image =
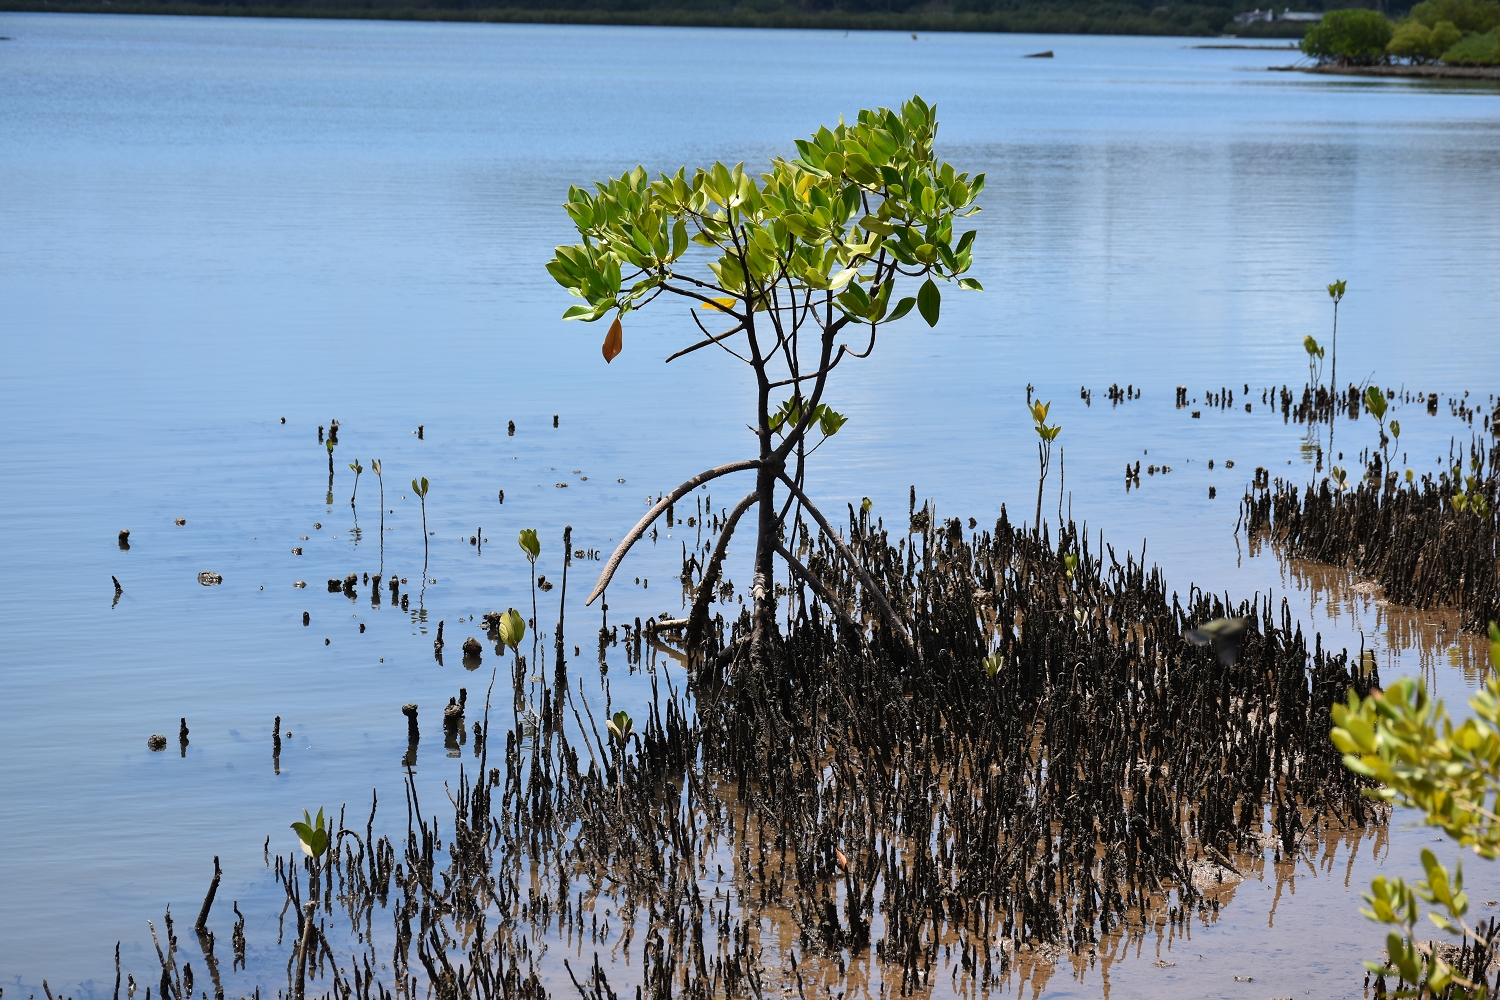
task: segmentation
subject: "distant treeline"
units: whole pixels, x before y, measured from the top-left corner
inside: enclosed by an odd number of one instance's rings
[[[1375,10],[1349,9],[1331,12],[1305,36],[1301,45],[1303,52],[1318,59],[1321,64],[1364,67],[1384,66],[1405,63],[1410,66],[1500,67],[1500,0],[1426,0],[1415,5],[1405,19],[1394,23]]]
[[[218,2],[181,2],[169,0],[0,0],[0,11],[49,11],[89,13],[388,19],[486,22],[880,30],[911,32],[961,31],[972,32],[1212,36],[1229,31],[1248,36],[1286,36],[1283,25],[1234,26],[1232,16],[1246,5],[1176,4],[1145,0],[1055,0],[937,0],[695,0],[418,0],[396,4],[379,0],[222,0]],[[1302,6],[1321,10],[1322,2]]]

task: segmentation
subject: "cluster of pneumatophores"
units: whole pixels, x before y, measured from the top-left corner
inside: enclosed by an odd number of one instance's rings
[[[1500,616],[1500,444],[1486,449],[1475,442],[1450,472],[1402,483],[1394,471],[1381,475],[1375,467],[1360,481],[1342,489],[1328,480],[1302,490],[1280,479],[1245,494],[1241,515],[1253,543],[1268,538],[1289,557],[1348,567],[1380,584],[1388,601],[1421,609],[1450,606],[1460,609],[1464,629],[1479,632]]]
[[[290,961],[267,987],[290,997],[677,998],[833,994],[875,974],[890,994],[926,993],[941,977],[962,990],[997,986],[1045,957],[1084,963],[1138,948],[1144,935],[1178,935],[1215,918],[1225,889],[1270,860],[1294,862],[1311,840],[1384,822],[1328,740],[1329,708],[1351,688],[1367,694],[1379,680],[1302,633],[1285,605],[1263,595],[1239,604],[1195,590],[1179,599],[1159,573],[1068,526],[1057,541],[1000,519],[989,532],[916,510],[902,538],[851,508],[840,545],[801,529],[783,543],[821,586],[795,583],[781,592],[782,626],[767,652],[750,656],[750,615],[710,620],[704,649],[689,657],[665,639],[683,620],[634,630],[632,666],[647,676],[652,700],[622,721],[590,680],[513,656],[497,669],[465,768],[438,810],[408,778],[406,837],[380,836],[375,817],[347,828],[341,811],[325,858],[267,857],[288,900],[282,914]],[[1248,619],[1233,657],[1185,642],[1184,631],[1230,615]],[[186,997],[175,950],[163,953],[162,996]],[[874,581],[909,632],[898,641],[866,588]]]

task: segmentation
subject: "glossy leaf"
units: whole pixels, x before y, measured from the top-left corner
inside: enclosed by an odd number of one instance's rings
[[[921,315],[930,327],[935,327],[939,320],[941,301],[940,292],[932,279],[928,278],[920,288],[917,297],[917,306]]]

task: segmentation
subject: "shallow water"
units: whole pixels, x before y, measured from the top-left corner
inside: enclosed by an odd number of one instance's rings
[[[456,650],[484,612],[529,601],[527,566],[512,542],[519,527],[540,529],[543,572],[556,581],[561,530],[603,554],[652,497],[699,469],[750,452],[744,375],[705,351],[663,367],[686,322],[668,309],[631,317],[622,357],[605,367],[596,351],[603,330],[557,321],[568,300],[540,266],[569,231],[558,205],[568,186],[643,162],[653,170],[718,158],[760,163],[821,122],[918,91],[941,107],[943,154],[989,176],[975,270],[987,293],[950,296],[936,332],[908,320],[860,367],[843,366],[832,404],[852,418],[809,477],[830,512],[867,494],[890,522],[904,518],[909,483],[947,515],[1031,518],[1037,461],[1023,408],[1028,382],[1054,404],[1066,478],[1048,480],[1049,522],[1061,501],[1095,533],[1161,564],[1176,587],[1283,594],[1328,644],[1375,647],[1384,674],[1421,671],[1453,702],[1477,679],[1472,645],[1379,609],[1349,581],[1281,563],[1234,534],[1236,500],[1256,467],[1309,478],[1300,430],[1260,403],[1262,388],[1306,380],[1302,336],[1328,337],[1328,280],[1350,280],[1340,314],[1339,377],[1487,402],[1500,370],[1500,91],[1263,72],[1287,54],[1192,49],[1179,40],[442,25],[0,15],[0,51],[0,418],[1,546],[18,599],[0,636],[0,685],[10,757],[0,806],[0,981],[20,992],[109,993],[114,940],[141,982],[154,981],[147,916],[196,912],[216,854],[226,867],[213,922],[226,940],[229,899],[246,909],[252,954],[275,970],[275,889],[261,862],[265,837],[285,851],[300,809],[346,802],[358,814],[372,786],[399,803],[405,701],[418,701],[429,733],[461,683],[474,695],[489,673],[465,674]],[[1355,914],[1358,888],[1372,873],[1366,847],[1347,878],[1305,865],[1294,895],[1251,881],[1171,969],[1133,958],[1111,967],[1112,989],[1182,995],[1353,994],[1380,937]],[[609,598],[612,622],[678,610],[679,528],[631,556]],[[1471,432],[1443,408],[1397,408],[1408,465],[1426,473]],[[413,613],[327,593],[323,581],[355,571],[405,574]],[[569,573],[569,644],[591,637],[599,610],[580,607],[592,576],[584,560]],[[429,735],[417,771],[435,795],[458,770]],[[1046,995],[1098,995],[1100,975],[1057,972]],[[354,458],[385,460],[384,533],[375,478],[366,471],[350,509]],[[428,587],[412,476],[430,478]],[[341,421],[331,505],[318,425]],[[1409,869],[1427,832],[1392,830],[1392,859]],[[1136,458],[1173,467],[1126,493],[1121,467]],[[1369,420],[1338,423],[1335,451],[1372,445]],[[1475,900],[1500,895],[1499,881],[1477,864],[1468,872]],[[291,733],[274,774],[268,735],[276,715]],[[641,686],[616,668],[611,693],[628,706]],[[1173,386],[1188,385],[1202,418],[1172,407]],[[1106,386],[1140,387],[1142,398],[1111,407]],[[446,621],[446,665],[431,654],[436,621]],[[1201,405],[1221,385],[1235,391],[1232,409]],[[713,489],[715,509],[738,497],[728,482]],[[183,757],[174,738],[179,717],[192,729]],[[556,614],[556,590],[542,595],[541,622]]]

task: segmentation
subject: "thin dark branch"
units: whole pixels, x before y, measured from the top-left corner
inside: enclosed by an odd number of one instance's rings
[[[657,502],[621,541],[605,566],[595,587],[585,602],[588,607],[608,585],[624,556],[650,525],[658,517],[674,502],[701,485],[714,479],[736,472],[758,468],[761,463],[758,458],[725,464],[698,474],[680,485]]]
[[[717,344],[722,347],[721,341],[745,329],[745,324],[742,322],[733,328],[720,334],[713,334],[709,332],[695,313],[691,316],[702,331],[707,335],[707,339],[674,353],[666,359],[667,363],[705,347]],[[729,348],[722,348],[740,360],[749,363],[748,359]]]
[[[863,565],[849,549],[839,534],[834,530],[818,508],[811,503],[796,483],[782,471],[777,477],[791,490],[798,494],[803,504],[833,545],[859,577],[867,592],[876,603],[881,615],[892,634],[905,648],[909,655],[914,655],[914,646],[904,627],[900,622],[884,593],[875,583]]]
[[[862,359],[867,358],[873,350],[875,344],[877,327],[877,323],[871,323],[869,344],[864,352],[858,352],[851,349],[847,349],[845,345],[841,345],[841,351],[846,351],[850,356]]]

